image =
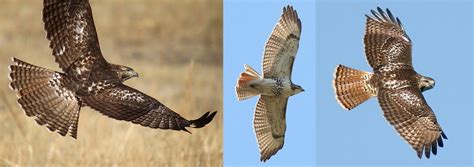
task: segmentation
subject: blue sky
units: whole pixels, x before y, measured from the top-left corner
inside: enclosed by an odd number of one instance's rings
[[[316,142],[317,150],[316,159],[318,166],[342,166],[346,165],[355,166],[383,166],[387,164],[394,166],[472,166],[473,152],[472,124],[473,114],[472,80],[473,74],[472,64],[473,30],[473,6],[471,1],[390,1],[386,2],[370,1],[331,1],[327,0],[316,2],[316,95]],[[418,73],[435,78],[436,86],[423,94],[435,113],[439,122],[449,139],[444,141],[445,147],[438,149],[438,155],[427,159],[418,159],[414,150],[403,140],[399,136],[384,118],[375,97],[350,111],[343,110],[335,100],[333,90],[331,86],[333,71],[337,64],[343,64],[350,67],[366,71],[372,71],[365,58],[363,47],[363,40],[365,21],[365,14],[370,14],[370,10],[378,6],[390,9],[393,14],[400,19],[413,43],[413,64]]]
[[[316,113],[315,96],[316,80],[315,75],[316,63],[315,40],[316,42],[315,29],[316,6],[315,2],[309,1],[286,2],[280,1],[242,1],[224,0],[224,103],[225,112],[224,119],[224,166],[246,166],[263,165],[267,166],[284,165],[309,165],[314,166],[316,162],[315,156],[316,152]],[[305,92],[292,96],[289,100],[287,111],[287,127],[284,147],[266,163],[260,162],[260,156],[255,136],[253,130],[253,114],[258,97],[238,102],[235,93],[235,84],[237,78],[244,68],[242,64],[249,64],[261,73],[261,63],[264,45],[272,30],[281,15],[283,7],[289,4],[293,5],[302,21],[302,32],[299,49],[294,65],[292,79],[294,83],[303,86]]]

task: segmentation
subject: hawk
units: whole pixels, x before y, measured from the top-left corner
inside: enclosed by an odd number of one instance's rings
[[[412,42],[406,33],[401,21],[393,16],[388,8],[385,13],[379,6],[376,11],[371,10],[372,16],[366,15],[366,28],[364,40],[366,57],[370,66],[373,68],[373,73],[361,71],[340,65],[335,69],[335,78],[333,84],[337,100],[344,109],[350,110],[372,97],[376,96],[386,119],[395,129],[402,138],[417,152],[417,156],[421,159],[424,151],[426,159],[430,157],[431,151],[435,156],[437,153],[437,147],[443,147],[443,138],[448,139],[438,123],[434,113],[427,103],[421,92],[434,88],[435,82],[432,78],[421,75],[416,72],[412,64],[411,52]]]
[[[90,6],[88,0],[44,0],[43,16],[44,26],[55,59],[64,73],[59,72],[36,66],[14,58],[13,63],[10,67],[10,88],[17,92],[18,102],[28,117],[35,117],[35,121],[40,125],[45,125],[51,131],[55,131],[63,136],[69,133],[71,137],[77,138],[78,121],[81,107],[88,106],[111,118],[127,121],[147,127],[154,128],[189,131],[185,127],[200,128],[211,122],[216,113],[207,112],[201,117],[195,120],[187,120],[155,99],[135,89],[123,84],[123,82],[138,75],[132,68],[107,62],[101,53]]]
[[[293,64],[299,46],[299,42],[301,31],[301,22],[292,6],[283,7],[283,14],[274,28],[265,46],[263,61],[263,77],[258,74],[255,70],[248,65],[244,64],[245,71],[240,74],[236,86],[237,99],[240,101],[255,96],[260,95],[255,111],[254,120],[254,129],[257,139],[261,156],[260,160],[265,162],[267,160],[283,147],[286,128],[286,124],[285,119],[287,103],[289,97],[304,91],[302,87],[292,83],[291,78]]]

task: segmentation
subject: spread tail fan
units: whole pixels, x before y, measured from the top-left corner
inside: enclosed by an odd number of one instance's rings
[[[343,108],[349,110],[354,108],[365,101],[372,97],[376,95],[377,90],[369,82],[373,74],[371,73],[358,70],[354,69],[341,65],[339,65],[336,69],[334,74],[335,78],[333,84],[336,94],[336,98]]]
[[[250,83],[253,81],[261,78],[259,74],[251,67],[249,65],[245,64],[244,67],[245,67],[245,71],[241,73],[238,79],[236,87],[236,91],[238,100],[244,100],[252,97],[258,95],[258,92],[256,91],[251,87],[250,88]]]
[[[74,92],[68,88],[69,82],[67,77],[63,74],[27,63],[13,57],[14,64],[10,66],[10,74],[9,76],[11,81],[10,86],[12,90],[16,91],[19,98],[18,102],[21,107],[29,117],[35,117],[35,121],[40,125],[44,125],[51,131],[57,131],[60,135],[64,136],[69,132],[72,137],[76,139],[77,133],[77,127],[79,115],[79,112],[81,105]]]

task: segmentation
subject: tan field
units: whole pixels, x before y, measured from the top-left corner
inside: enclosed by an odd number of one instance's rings
[[[102,52],[109,62],[129,66],[139,73],[141,77],[130,79],[124,83],[155,98],[187,119],[195,119],[201,116],[204,112],[217,110],[218,113],[212,122],[202,129],[189,129],[192,133],[152,129],[126,122],[111,119],[87,107],[81,109],[77,141],[68,136],[64,137],[49,131],[46,127],[37,125],[32,117],[27,117],[16,102],[18,97],[8,87],[8,67],[11,63],[11,56],[36,65],[59,71],[59,66],[54,61],[42,22],[42,0],[0,0],[0,55],[0,166],[223,166],[222,79],[222,1],[218,0],[90,0]]]

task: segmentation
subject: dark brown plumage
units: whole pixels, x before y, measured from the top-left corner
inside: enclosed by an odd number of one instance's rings
[[[77,138],[78,119],[81,106],[88,106],[114,119],[127,121],[147,127],[164,129],[181,130],[189,132],[185,127],[199,128],[203,127],[213,119],[217,112],[208,112],[198,119],[194,120],[188,120],[182,117],[155,99],[122,83],[126,80],[139,75],[132,68],[109,63],[105,60],[101,53],[90,6],[88,0],[44,0],[43,19],[52,52],[56,61],[64,72],[62,73],[35,66],[17,59],[13,57],[13,63],[10,67],[11,88],[16,91],[19,98],[18,102],[28,116],[33,116],[38,124],[47,126],[49,130],[56,131],[63,136],[69,133],[73,138]]]
[[[423,152],[428,159],[431,153],[437,155],[437,147],[443,147],[443,138],[447,139],[436,118],[432,110],[428,105],[421,92],[430,89],[434,86],[434,80],[428,77],[423,76],[417,73],[412,66],[411,49],[411,40],[406,33],[401,21],[393,16],[389,10],[384,11],[377,7],[377,11],[371,10],[373,16],[367,16],[366,29],[364,40],[366,57],[370,66],[373,68],[373,73],[366,72],[353,69],[340,65],[336,69],[335,73],[334,86],[336,98],[343,108],[350,110],[365,101],[372,97],[377,96],[379,103],[388,122],[393,126],[400,136],[408,142],[417,153],[418,157],[421,159]]]

